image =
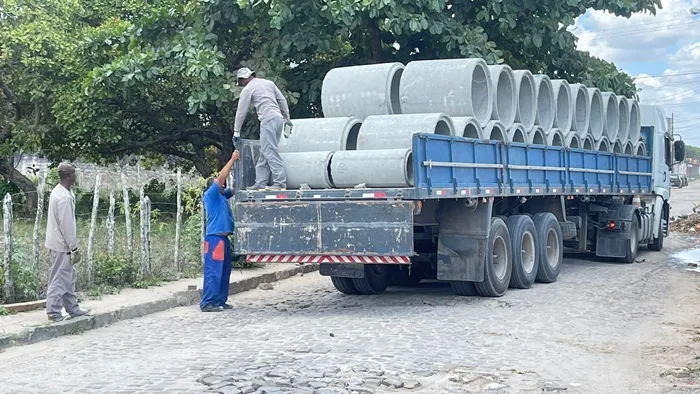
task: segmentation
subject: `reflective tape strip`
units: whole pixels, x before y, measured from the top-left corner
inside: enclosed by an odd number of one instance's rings
[[[410,256],[347,256],[331,255],[319,256],[279,255],[271,255],[248,255],[246,259],[248,263],[312,263],[351,264],[355,263],[366,264],[410,264]]]

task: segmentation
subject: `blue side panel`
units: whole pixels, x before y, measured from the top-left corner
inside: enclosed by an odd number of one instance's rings
[[[617,181],[617,188],[620,193],[641,193],[651,191],[651,159],[648,157],[642,157],[627,155],[616,155]]]
[[[608,192],[614,190],[615,165],[614,154],[605,152],[598,152],[596,169],[602,171],[597,173],[598,177],[598,188],[597,192]]]
[[[562,192],[566,184],[565,153],[564,149],[559,147],[549,147],[538,145],[529,145],[518,143],[513,143],[504,146],[508,167],[507,178],[511,193],[520,194],[530,192],[535,193]]]

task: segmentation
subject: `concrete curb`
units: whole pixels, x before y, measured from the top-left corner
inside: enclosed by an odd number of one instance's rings
[[[134,305],[127,306],[114,311],[99,313],[75,319],[68,319],[57,323],[28,327],[20,333],[7,334],[0,336],[0,349],[16,346],[30,344],[55,338],[66,335],[74,335],[89,330],[107,326],[116,322],[140,317],[177,307],[194,305],[198,304],[201,296],[201,290],[187,290],[173,293],[169,297]],[[301,274],[318,271],[318,264],[309,264],[290,268],[279,271],[264,274],[231,282],[229,294],[232,295],[251,290],[256,288],[262,283],[270,283],[282,280]]]

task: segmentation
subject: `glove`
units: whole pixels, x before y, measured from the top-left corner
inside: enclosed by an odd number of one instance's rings
[[[283,133],[285,138],[289,138],[290,137],[292,133],[293,124],[290,119],[289,121],[287,118],[284,123],[284,133]]]
[[[70,261],[72,265],[78,264],[81,260],[81,254],[79,250],[77,248],[70,253]]]
[[[235,131],[233,136],[232,139],[232,143],[235,151],[237,148],[237,146],[240,142],[240,131]]]

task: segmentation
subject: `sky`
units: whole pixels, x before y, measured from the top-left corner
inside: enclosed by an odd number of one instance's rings
[[[569,28],[578,38],[578,49],[589,52],[593,55],[615,63],[617,67],[633,76],[640,91],[639,96],[641,103],[659,105],[664,109],[668,117],[674,116],[675,131],[683,135],[683,139],[691,145],[700,146],[700,15],[692,16],[689,10],[695,7],[700,8],[700,0],[662,0],[663,8],[658,10],[655,16],[648,13],[634,14],[631,18],[617,17],[606,12],[590,10],[576,20],[575,24]]]

